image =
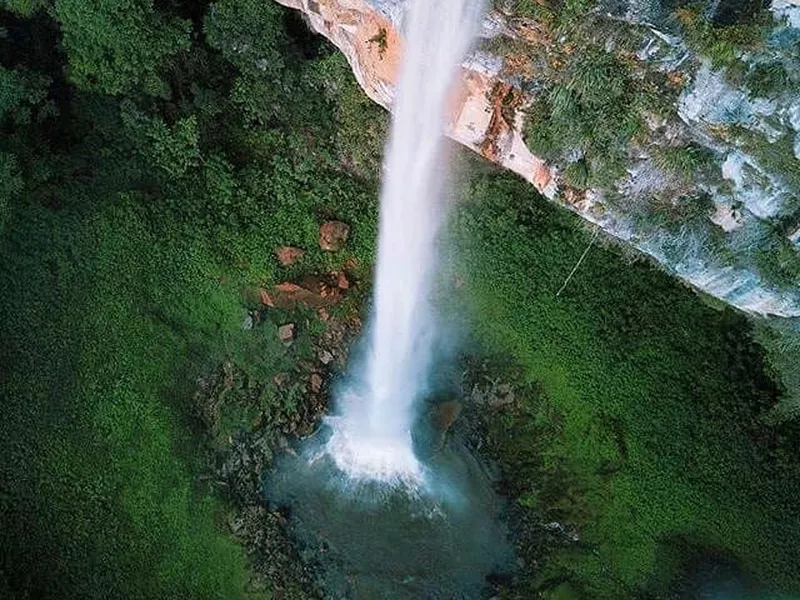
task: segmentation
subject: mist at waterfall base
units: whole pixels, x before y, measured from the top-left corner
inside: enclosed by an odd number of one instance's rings
[[[303,442],[297,452],[282,455],[264,481],[264,493],[272,507],[289,513],[288,526],[306,564],[312,566],[317,585],[327,598],[372,599],[434,598],[465,599],[489,597],[492,577],[501,578],[511,573],[514,557],[502,519],[503,503],[495,493],[496,473],[472,451],[468,436],[451,432],[449,442],[435,452],[415,452],[432,395],[447,388],[447,361],[441,361],[449,337],[442,334],[431,296],[436,283],[439,230],[445,218],[449,165],[445,149],[446,114],[453,96],[455,75],[475,36],[483,11],[482,0],[412,0],[404,16],[405,44],[382,185],[378,253],[372,308],[366,335],[352,352],[347,373],[335,388],[333,413],[313,437]]]

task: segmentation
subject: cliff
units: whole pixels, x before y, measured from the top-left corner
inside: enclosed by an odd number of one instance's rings
[[[569,14],[534,3],[495,3],[484,20],[481,43],[462,64],[462,82],[450,115],[449,137],[524,178],[542,194],[661,263],[665,269],[704,292],[749,313],[787,317],[800,316],[800,206],[800,95],[800,60],[793,49],[800,40],[800,0],[775,0],[769,10],[752,10],[745,1],[714,3],[700,11],[695,4],[669,12],[658,3],[583,3],[580,13]],[[360,85],[371,99],[390,110],[403,44],[401,33],[404,0],[277,0],[304,13],[311,28],[329,38],[347,58]]]

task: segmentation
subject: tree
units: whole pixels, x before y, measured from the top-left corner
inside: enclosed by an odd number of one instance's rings
[[[0,8],[7,10],[23,17],[29,17],[39,9],[46,6],[48,4],[47,0],[0,0]]]
[[[23,190],[23,180],[18,171],[15,156],[11,154],[0,152],[0,232],[2,232],[8,217],[10,201]]]
[[[199,148],[199,134],[197,120],[194,115],[179,119],[171,128],[159,117],[147,115],[138,110],[131,101],[122,102],[121,115],[123,124],[145,160],[149,161],[171,178],[180,178],[191,168],[199,164],[201,156]]]
[[[167,58],[189,48],[191,24],[187,21],[162,15],[154,9],[153,0],[57,0],[54,7],[54,15],[61,25],[63,36],[63,45],[69,57],[68,76],[76,86],[87,90],[113,95],[143,92],[149,95],[168,96],[168,89],[159,72]]]

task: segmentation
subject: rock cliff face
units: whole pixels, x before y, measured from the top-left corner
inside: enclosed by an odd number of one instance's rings
[[[665,112],[643,107],[638,114],[642,131],[627,138],[614,175],[581,145],[565,143],[542,160],[530,150],[537,125],[532,116],[543,105],[557,103],[559,91],[582,103],[580,83],[569,78],[570,69],[580,74],[581,51],[549,18],[521,16],[498,1],[484,20],[481,45],[462,64],[462,84],[454,97],[449,126],[450,137],[492,161],[521,175],[546,197],[575,212],[613,236],[651,256],[672,273],[701,290],[749,313],[787,317],[800,316],[800,132],[800,63],[795,49],[800,41],[800,0],[775,0],[759,27],[765,43],[744,48],[711,37],[715,20],[730,21],[723,33],[743,36],[738,20],[747,2],[715,2],[705,15],[684,10],[669,20],[657,0],[647,4],[621,1],[596,5],[582,17],[587,29],[576,39],[590,38],[603,55],[614,56],[628,70],[633,102],[654,77],[661,77],[653,95],[672,98]],[[311,27],[331,40],[346,56],[360,84],[371,99],[390,110],[403,44],[401,33],[405,0],[276,0],[304,13]],[[592,168],[605,177],[577,181],[574,172]],[[745,65],[745,75],[728,76],[736,63]],[[678,19],[687,23],[685,31],[673,31]],[[612,68],[607,85],[618,82]]]

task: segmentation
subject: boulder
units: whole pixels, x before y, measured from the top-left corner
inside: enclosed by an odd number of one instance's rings
[[[328,276],[306,276],[295,282],[283,282],[268,290],[260,288],[260,300],[263,305],[284,310],[291,310],[301,305],[319,309],[333,305],[341,299],[341,291],[338,287],[336,279]]]
[[[457,400],[449,400],[431,405],[428,411],[419,418],[412,433],[412,439],[415,453],[422,458],[430,458],[442,449],[446,441],[447,433],[457,419],[462,409],[461,403]]]
[[[460,402],[456,400],[452,400],[438,404],[434,406],[433,418],[434,426],[437,432],[444,436],[456,420],[460,414],[462,407]]]
[[[322,250],[332,252],[340,251],[346,243],[349,236],[350,229],[349,225],[340,221],[328,221],[320,227],[319,245]]]
[[[323,381],[321,376],[317,373],[312,373],[310,379],[310,388],[313,393],[319,393],[322,387]]]
[[[296,327],[294,323],[290,323],[282,325],[278,328],[278,336],[281,342],[286,346],[291,345],[295,337],[295,331]]]
[[[280,264],[285,267],[291,265],[304,255],[305,251],[301,248],[289,246],[283,246],[275,249],[276,256]]]

